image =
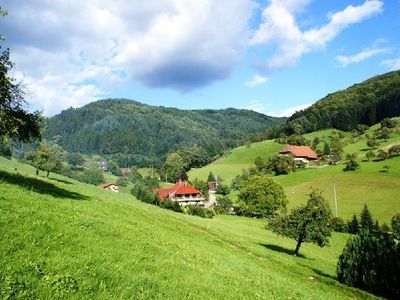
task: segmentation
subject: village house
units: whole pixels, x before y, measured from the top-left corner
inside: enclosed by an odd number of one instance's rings
[[[104,183],[99,185],[101,188],[109,190],[115,192],[119,192],[118,190],[118,186],[116,184],[110,183]]]
[[[292,155],[295,161],[303,161],[304,163],[308,163],[311,161],[318,159],[318,156],[311,147],[307,146],[286,145],[282,151],[278,152],[282,155]]]
[[[175,201],[179,203],[179,204],[183,206],[190,205],[198,205],[203,206],[206,199],[202,193],[197,189],[186,182],[181,181],[174,184],[171,188],[167,188],[155,189],[153,190],[153,194],[159,195],[159,196],[162,201],[165,200]]]

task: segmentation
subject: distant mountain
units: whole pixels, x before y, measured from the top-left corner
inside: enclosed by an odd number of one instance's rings
[[[80,152],[86,154],[96,154],[115,157],[120,162],[129,165],[145,165],[149,163],[160,162],[166,154],[177,150],[184,146],[197,145],[205,149],[210,158],[220,155],[226,150],[244,144],[250,135],[256,134],[281,123],[285,119],[266,116],[262,114],[247,110],[230,108],[221,110],[181,110],[176,108],[158,107],[143,104],[132,100],[120,99],[107,99],[91,103],[81,108],[70,108],[49,119],[44,137],[48,139],[56,137],[61,146],[71,152]]]
[[[311,132],[326,128],[336,128],[342,130],[351,130],[358,124],[372,125],[381,121],[383,118],[390,117],[400,116],[400,71],[394,71],[379,76],[373,77],[361,83],[352,86],[344,90],[330,94],[318,101],[310,107],[304,110],[297,112],[290,117],[285,124],[281,126],[281,130],[288,134],[295,132]]]

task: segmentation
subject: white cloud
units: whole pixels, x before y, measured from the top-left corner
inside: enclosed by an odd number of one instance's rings
[[[295,15],[296,11],[302,10],[310,1],[301,0],[297,1],[287,1],[271,0],[270,4],[263,10],[263,21],[251,39],[251,45],[270,44],[276,44],[277,48],[277,52],[267,63],[268,70],[275,70],[295,65],[301,56],[312,51],[323,49],[329,41],[333,40],[341,31],[350,25],[361,22],[366,19],[382,12],[383,1],[379,0],[368,0],[358,6],[349,6],[341,11],[334,13],[328,15],[329,21],[326,25],[303,31],[302,32],[296,22]]]
[[[305,104],[293,107],[288,108],[278,113],[276,112],[267,112],[266,114],[271,116],[282,117],[289,117],[298,111],[303,110],[311,106],[312,104],[310,103],[306,103],[308,104]]]
[[[245,82],[245,85],[249,87],[253,88],[259,85],[266,83],[268,79],[269,78],[258,75],[254,75],[251,79]]]
[[[382,61],[382,63],[381,64],[387,67],[392,71],[400,70],[400,55],[398,58],[390,59]]]
[[[53,114],[72,105],[79,106],[102,95],[117,83],[126,80],[133,80],[151,87],[165,87],[183,91],[188,91],[227,77],[235,66],[239,63],[246,48],[249,34],[249,22],[255,5],[253,0],[183,0],[164,0],[130,1],[116,0],[111,2],[105,0],[69,1],[52,1],[44,0],[16,1],[6,0],[4,5],[10,12],[9,17],[0,19],[0,26],[7,37],[7,44],[11,49],[17,69],[23,76],[31,89],[32,101],[43,105],[47,114]]]
[[[252,101],[251,102],[248,106],[244,108],[250,110],[260,113],[265,113],[266,107],[270,105],[266,104],[265,104],[258,100],[254,100]]]
[[[343,55],[336,56],[336,59],[339,64],[343,67],[345,67],[350,64],[357,63],[361,62],[367,59],[379,54],[388,53],[388,49],[382,48],[377,48],[375,49],[365,49],[360,52],[356,54],[347,56]]]

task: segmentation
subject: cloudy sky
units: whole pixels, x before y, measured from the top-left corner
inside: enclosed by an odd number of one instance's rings
[[[27,99],[33,108],[43,110],[46,115],[53,115],[68,107],[78,107],[101,98],[127,98],[153,105],[173,106],[181,108],[222,108],[229,107],[246,108],[272,115],[288,115],[309,105],[325,95],[376,75],[400,68],[400,0],[205,0],[116,0],[112,1],[100,0],[71,1],[53,0],[32,0],[26,1],[0,0],[1,7],[8,9],[8,16],[0,19],[0,34],[7,36],[1,47],[9,47],[16,65],[14,76],[22,79],[29,92]]]

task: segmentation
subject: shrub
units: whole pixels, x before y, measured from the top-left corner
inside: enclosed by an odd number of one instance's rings
[[[343,233],[348,232],[348,226],[344,220],[342,219],[344,218],[337,217],[333,217],[331,220],[330,224],[332,229],[336,232],[340,232]]]
[[[163,200],[162,202],[161,200],[159,206],[162,208],[171,210],[176,212],[180,212],[181,213],[183,211],[181,206],[180,206],[178,202],[174,201],[167,200]]]
[[[348,221],[347,225],[348,229],[348,233],[355,234],[359,233],[360,227],[359,221],[357,215],[354,214],[351,220]]]
[[[389,148],[388,152],[390,157],[400,156],[400,144],[396,145],[395,145]]]
[[[215,212],[218,214],[227,214],[232,211],[233,204],[232,200],[228,197],[224,196],[226,197],[218,197],[217,201],[218,203],[214,208]]]
[[[212,219],[215,214],[213,210],[202,207],[200,206],[191,205],[187,206],[188,211],[187,211],[189,215],[199,216],[200,217],[204,218],[208,218]]]
[[[157,204],[158,200],[157,196],[152,193],[145,185],[144,187],[141,183],[137,183],[131,190],[131,194],[137,198],[139,200],[143,202],[153,204]]]
[[[275,175],[280,175],[287,174],[291,172],[296,170],[296,164],[293,158],[294,157],[289,156],[279,155],[274,155],[274,156],[270,158],[267,164],[267,168],[272,171],[275,172]]]
[[[99,185],[100,183],[104,182],[104,178],[103,174],[101,170],[97,168],[88,168],[87,170],[86,168],[81,176],[81,181],[83,181],[83,182],[95,185]]]

